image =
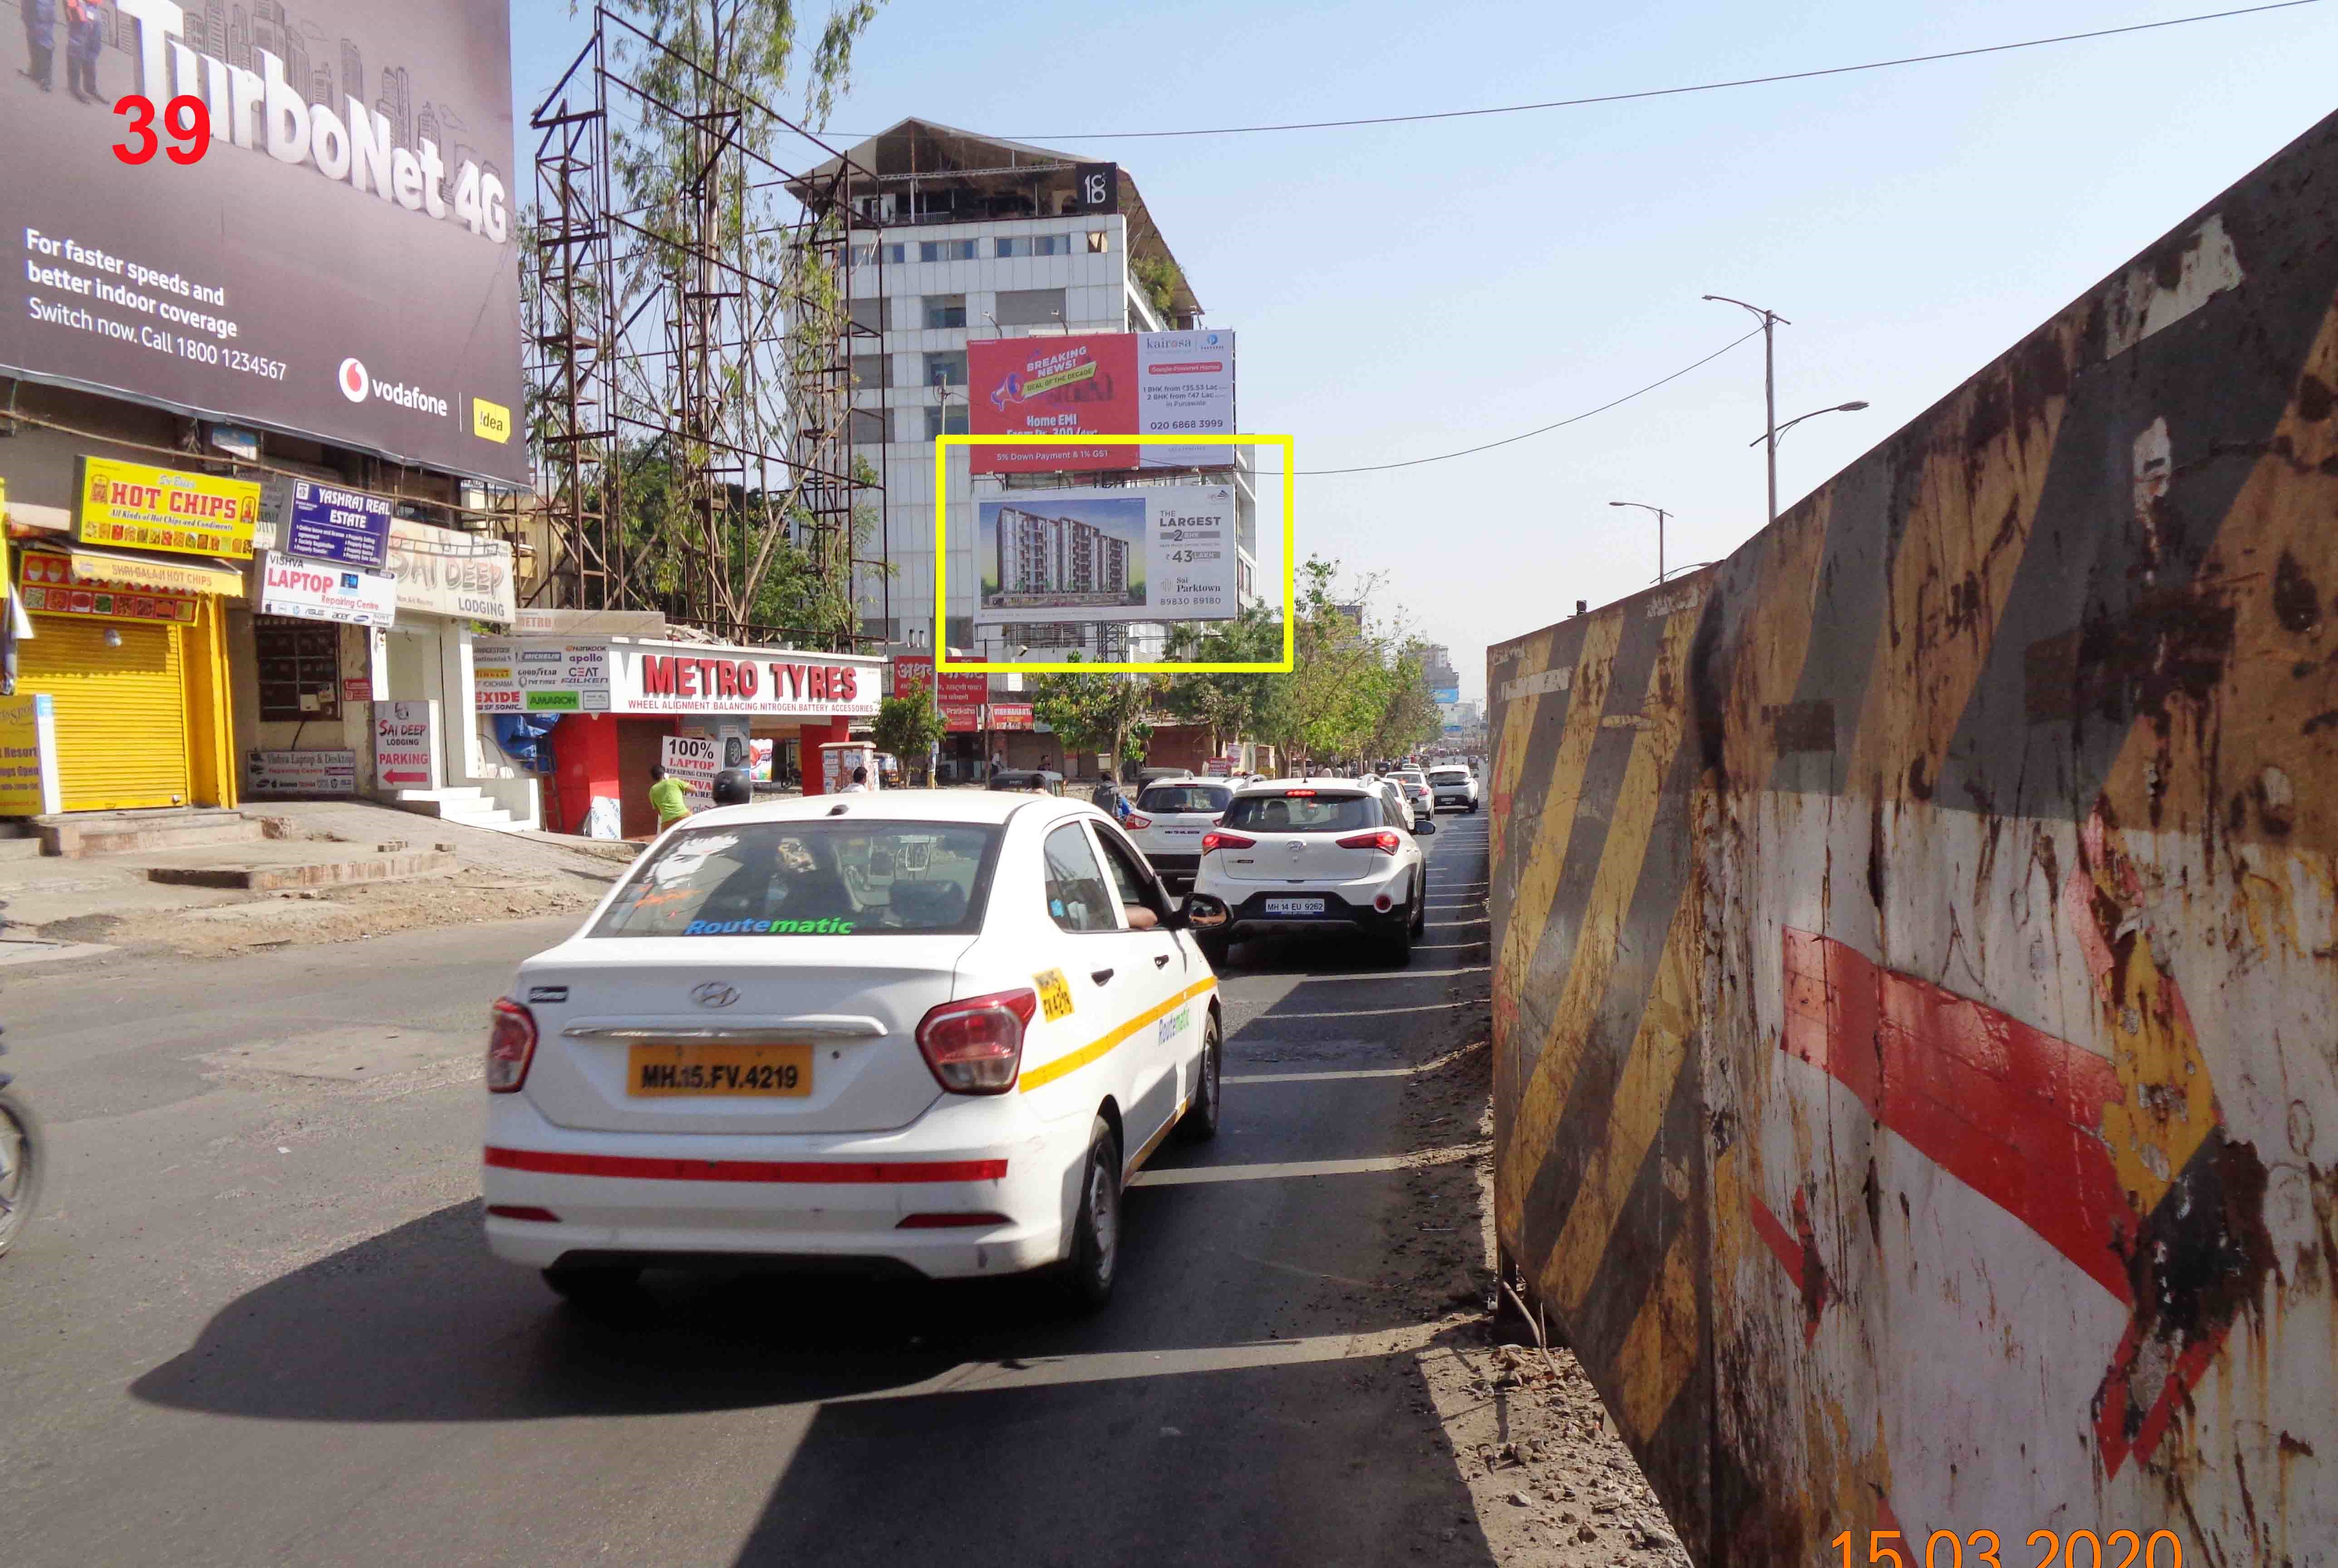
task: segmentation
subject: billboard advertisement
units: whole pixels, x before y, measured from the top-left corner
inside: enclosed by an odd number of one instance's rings
[[[1132,488],[1014,492],[977,501],[977,562],[983,581],[977,623],[1224,620],[1238,613],[1233,486],[1180,485]]]
[[[290,5],[126,0],[92,6],[88,34],[66,5],[22,0],[11,10],[53,15],[54,26],[7,28],[0,111],[12,178],[7,245],[17,251],[0,277],[0,371],[123,396],[188,414],[264,425],[398,459],[513,484],[527,479],[521,392],[508,8],[504,0],[293,0]],[[148,126],[103,109],[133,93],[152,102]]]
[[[1235,432],[1234,335],[1229,330],[976,338],[968,343],[970,432],[975,435],[1231,435]],[[1233,462],[1231,446],[1179,446],[1156,447],[1065,446],[968,447],[974,474],[1227,466]]]

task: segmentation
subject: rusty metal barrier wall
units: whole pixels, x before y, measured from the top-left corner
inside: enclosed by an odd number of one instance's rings
[[[2050,1531],[2088,1568],[2091,1530],[2109,1567],[2164,1530],[2152,1566],[2338,1563],[2338,115],[2256,171],[1714,569],[1490,649],[1497,1224],[1507,1259],[1559,1320],[1700,1562],[1814,1568],[1896,1529],[1911,1568],[1937,1533],[1996,1534],[2007,1562],[2030,1568]]]

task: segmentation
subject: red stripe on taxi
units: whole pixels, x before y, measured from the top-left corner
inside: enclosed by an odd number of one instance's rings
[[[809,1184],[915,1183],[1003,1180],[1008,1162],[1005,1160],[871,1162],[777,1161],[624,1156],[519,1150],[488,1146],[483,1159],[486,1166],[542,1173],[668,1181]]]

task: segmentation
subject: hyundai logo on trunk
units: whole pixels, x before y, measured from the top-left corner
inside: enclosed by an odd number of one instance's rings
[[[692,999],[702,1007],[720,1008],[731,1006],[738,1000],[738,994],[734,988],[723,983],[711,981],[695,986],[691,993]]]

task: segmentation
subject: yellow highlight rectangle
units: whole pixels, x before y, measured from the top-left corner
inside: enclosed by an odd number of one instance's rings
[[[935,626],[948,624],[946,515],[948,486],[947,459],[950,447],[977,446],[1230,446],[1239,444],[1279,446],[1283,459],[1283,547],[1282,646],[1281,662],[997,662],[979,663],[948,658],[947,638],[935,639],[935,670],[977,670],[1019,673],[1289,673],[1295,665],[1295,523],[1293,438],[1287,435],[1131,435],[1082,434],[945,434],[935,437]]]

